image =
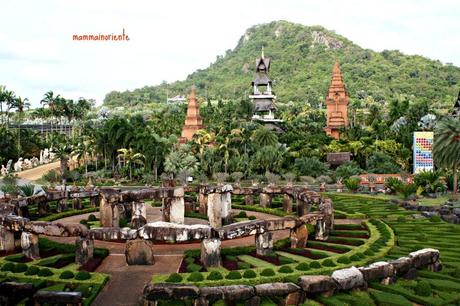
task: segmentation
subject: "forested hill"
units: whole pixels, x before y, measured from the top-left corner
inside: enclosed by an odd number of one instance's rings
[[[212,99],[247,99],[250,89],[250,83],[254,75],[255,59],[260,56],[263,45],[266,57],[272,57],[271,77],[274,82],[274,90],[280,103],[291,101],[300,102],[309,102],[315,106],[324,98],[330,81],[333,64],[337,59],[341,64],[342,72],[352,100],[367,99],[378,101],[389,101],[400,98],[402,94],[414,101],[428,101],[432,106],[451,107],[460,86],[460,68],[420,56],[405,55],[398,51],[389,51],[377,52],[362,48],[345,38],[319,26],[306,26],[283,21],[276,21],[271,23],[253,26],[244,33],[235,48],[218,57],[208,68],[195,71],[182,81],[154,86],[148,86],[132,91],[119,92],[113,91],[105,96],[104,106],[131,106],[154,102],[165,102],[167,94],[170,97],[180,94],[185,94],[193,83],[197,86],[198,95]]]

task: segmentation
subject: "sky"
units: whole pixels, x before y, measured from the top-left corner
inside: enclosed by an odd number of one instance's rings
[[[113,90],[121,91],[183,79],[196,70],[205,68],[226,50],[234,48],[246,29],[253,25],[278,20],[285,20],[306,25],[321,25],[349,39],[362,47],[378,51],[397,49],[406,54],[416,54],[460,66],[460,0],[388,0],[384,1],[360,0],[281,0],[235,0],[231,1],[211,0],[82,0],[74,1],[52,0],[19,0],[0,2],[0,83],[20,96],[28,98],[34,107],[39,106],[44,93],[51,90],[69,99],[92,98],[100,105],[107,93]],[[124,29],[130,41],[73,41],[73,35],[94,34],[121,34]]]

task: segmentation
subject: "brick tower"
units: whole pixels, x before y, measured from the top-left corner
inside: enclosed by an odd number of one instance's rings
[[[326,98],[327,114],[327,125],[325,128],[326,133],[332,137],[336,139],[340,139],[340,129],[348,126],[348,109],[349,97],[343,81],[339,63],[337,61],[333,68],[332,79],[330,87]]]
[[[185,122],[179,141],[181,143],[185,143],[193,138],[194,135],[198,130],[203,129],[203,122],[201,117],[199,113],[199,105],[196,99],[195,86],[193,86],[190,94],[188,98],[188,102],[187,111],[186,115]]]

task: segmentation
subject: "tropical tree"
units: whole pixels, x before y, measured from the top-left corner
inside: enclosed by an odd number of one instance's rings
[[[188,146],[181,146],[178,150],[174,150],[170,152],[165,161],[165,172],[172,174],[174,178],[180,173],[186,172],[191,173],[198,169],[198,163],[196,159],[190,152]]]
[[[66,181],[66,176],[68,168],[68,161],[73,150],[73,147],[69,138],[62,134],[54,133],[56,134],[52,134],[51,141],[51,150],[60,161],[60,165],[61,181],[65,187]]]
[[[131,148],[127,149],[123,148],[118,150],[119,154],[119,158],[123,159],[124,166],[128,167],[129,171],[129,178],[131,182],[132,180],[132,168],[133,164],[137,164],[142,165],[144,164],[143,159],[144,161],[145,157],[143,154],[134,152],[135,151]]]
[[[458,169],[460,165],[460,120],[453,118],[446,118],[438,123],[434,133],[433,156],[435,161],[438,166],[452,169],[453,173],[453,194],[454,198],[457,198],[458,186]]]
[[[265,146],[274,146],[278,143],[278,139],[275,133],[267,128],[263,126],[253,132],[251,138],[255,143],[256,144],[262,147]]]

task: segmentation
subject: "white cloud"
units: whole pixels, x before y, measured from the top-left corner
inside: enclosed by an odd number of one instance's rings
[[[406,53],[423,55],[435,59],[460,65],[459,42],[460,22],[456,14],[460,8],[460,2],[453,0],[423,1],[376,1],[354,0],[307,1],[295,0],[218,1],[214,0],[189,1],[185,0],[155,1],[140,0],[136,1],[106,0],[93,1],[23,0],[2,3],[2,11],[7,12],[0,20],[0,84],[4,84],[22,96],[29,97],[35,106],[46,91],[52,90],[70,98],[86,97],[96,98],[100,104],[105,94],[111,90],[122,90],[157,84],[163,80],[172,81],[184,78],[196,69],[205,68],[220,54],[235,46],[239,38],[247,28],[255,24],[283,19],[308,25],[322,25],[348,38],[361,46],[379,51],[385,49],[398,49]],[[101,33],[120,33],[124,27],[131,38],[130,42],[72,42],[72,34]]]

